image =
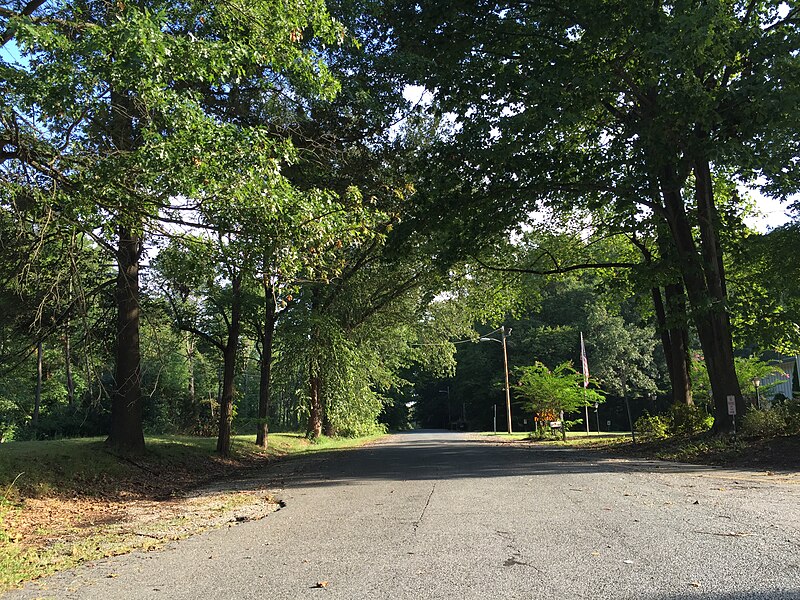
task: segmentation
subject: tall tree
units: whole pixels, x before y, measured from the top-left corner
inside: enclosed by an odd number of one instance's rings
[[[799,142],[791,109],[800,95],[800,78],[796,77],[800,41],[795,8],[778,1],[758,3],[732,0],[724,2],[637,3],[569,2],[557,5],[523,3],[391,2],[399,47],[420,56],[412,65],[418,82],[434,92],[438,110],[453,114],[459,126],[450,149],[440,152],[451,170],[451,197],[472,203],[478,215],[489,205],[493,218],[503,215],[507,224],[543,203],[555,206],[611,206],[619,217],[654,212],[666,222],[712,383],[717,428],[728,427],[726,396],[735,395],[740,411],[745,408],[735,373],[719,228],[720,221],[711,171],[728,167],[743,178],[762,173],[772,190],[793,191],[800,184],[794,159]]]
[[[199,165],[205,153],[214,154],[216,137],[197,137],[198,132],[224,123],[207,100],[240,92],[242,83],[273,98],[293,88],[309,93],[331,94],[336,88],[317,51],[303,39],[305,32],[333,45],[341,40],[342,28],[329,18],[321,1],[288,4],[267,0],[258,0],[241,5],[197,3],[144,2],[111,4],[91,1],[76,4],[4,3],[0,18],[3,45],[12,40],[21,57],[1,64],[6,83],[1,101],[3,159],[35,173],[35,187],[22,181],[10,192],[46,204],[57,203],[59,215],[77,222],[109,250],[117,264],[116,368],[109,445],[138,453],[143,450],[139,332],[140,322],[139,267],[148,232],[161,209],[172,207],[176,197],[192,198],[204,179],[185,169],[183,178],[164,177],[163,171],[174,164]]]

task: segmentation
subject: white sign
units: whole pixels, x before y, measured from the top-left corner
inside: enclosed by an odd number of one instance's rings
[[[727,398],[728,414],[734,416],[736,415],[736,400],[734,395],[728,395]]]

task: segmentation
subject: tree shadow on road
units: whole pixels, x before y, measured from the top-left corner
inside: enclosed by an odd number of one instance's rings
[[[258,480],[273,479],[276,485],[325,486],[342,485],[358,481],[380,480],[393,481],[411,481],[548,476],[578,474],[624,473],[629,472],[661,474],[678,473],[714,478],[733,479],[740,478],[749,485],[779,481],[781,477],[769,477],[762,471],[727,470],[716,467],[640,459],[615,457],[588,450],[549,446],[524,446],[488,443],[467,438],[463,434],[444,432],[421,432],[391,436],[383,442],[352,450],[324,452],[283,462],[253,475]],[[231,485],[242,485],[241,479]]]

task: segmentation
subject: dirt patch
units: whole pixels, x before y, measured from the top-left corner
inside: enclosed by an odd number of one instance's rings
[[[57,571],[72,567],[82,562],[139,550],[153,550],[173,541],[211,529],[260,519],[280,508],[280,504],[267,488],[253,487],[244,490],[218,485],[232,477],[241,477],[266,464],[264,457],[240,458],[235,460],[210,458],[191,465],[188,461],[169,462],[146,457],[136,459],[137,467],[121,477],[96,476],[72,483],[70,492],[56,495],[24,495],[3,499],[0,510],[0,591]]]
[[[234,493],[203,492],[184,497],[165,500],[110,501],[81,498],[66,499],[44,498],[33,498],[25,500],[19,510],[12,511],[6,522],[9,531],[14,531],[14,541],[26,549],[47,549],[59,544],[73,544],[99,537],[103,538],[101,545],[104,554],[112,554],[142,546],[151,547],[152,543],[137,543],[136,538],[163,541],[176,540],[201,531],[227,524],[260,519],[279,508],[279,502],[266,490],[249,490]]]

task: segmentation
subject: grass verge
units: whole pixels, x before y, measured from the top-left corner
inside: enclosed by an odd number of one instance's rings
[[[274,460],[313,452],[330,451],[362,445],[379,437],[346,439],[322,438],[313,444],[300,434],[270,434],[268,450],[254,446],[254,436],[235,436],[230,458],[222,458],[214,454],[214,439],[177,436],[147,437],[147,453],[141,457],[119,456],[106,450],[101,438],[32,442],[13,442],[0,445],[0,593],[21,583],[71,567],[85,561],[128,552],[135,549],[149,550],[212,527],[229,526],[239,522],[261,518],[278,507],[266,489],[225,492],[202,491],[202,487],[248,470],[262,468]]]
[[[695,435],[653,440],[638,438],[636,445],[632,441],[629,432],[612,432],[587,435],[583,432],[570,432],[565,442],[558,439],[542,441],[532,440],[525,434],[502,435],[494,436],[490,433],[479,433],[483,440],[542,446],[560,446],[598,450],[619,456],[666,460],[689,463],[771,471],[800,472],[800,436],[785,436],[760,439],[720,437],[709,432]]]
[[[567,432],[567,441],[563,441],[560,437],[542,440],[538,439],[533,440],[530,436],[530,432],[518,432],[510,435],[506,433],[480,432],[477,434],[487,441],[506,442],[526,442],[549,445],[554,445],[578,447],[604,447],[610,445],[624,442],[627,435],[630,440],[630,434],[623,432],[604,432],[599,435],[595,432],[590,433],[588,437],[584,430],[580,432]]]

